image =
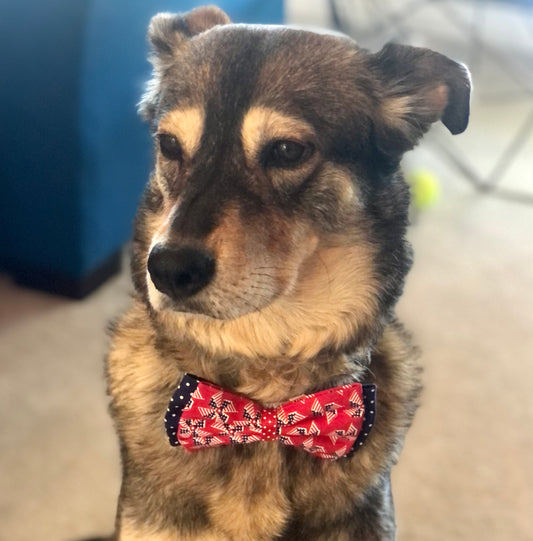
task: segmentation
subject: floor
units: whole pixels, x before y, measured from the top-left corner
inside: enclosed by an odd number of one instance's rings
[[[405,159],[406,171],[427,167],[438,177],[442,192],[435,205],[419,213],[409,233],[417,255],[398,312],[423,349],[425,391],[421,406],[393,478],[400,541],[530,541],[533,537],[533,397],[533,208],[524,203],[480,194],[448,163],[430,137],[425,145]],[[111,531],[119,484],[118,449],[107,410],[102,360],[106,346],[106,323],[128,305],[130,279],[125,271],[83,302],[70,301],[17,287],[5,276],[0,277],[0,409],[3,427],[0,431],[0,541],[67,541]],[[515,100],[506,106],[475,98],[470,132],[455,139],[465,155],[484,172],[490,170],[508,135],[532,104]],[[505,187],[533,192],[532,137],[503,180]]]

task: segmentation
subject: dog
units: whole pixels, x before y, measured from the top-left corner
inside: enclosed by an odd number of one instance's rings
[[[397,460],[417,406],[421,383],[417,350],[393,312],[413,258],[406,237],[410,196],[399,167],[403,153],[413,148],[432,123],[441,120],[452,134],[463,132],[468,124],[470,80],[466,67],[428,49],[389,44],[376,53],[361,49],[348,37],[282,27],[231,24],[225,13],[212,5],[183,14],[157,14],[151,21],[148,34],[152,50],[153,77],[138,107],[154,135],[155,165],[135,219],[131,269],[135,290],[132,306],[114,325],[106,366],[110,405],[120,442],[123,474],[114,538],[118,541],[153,541],[394,540],[395,524],[389,473]],[[355,422],[324,435],[311,428],[319,417],[325,425],[337,415]],[[230,429],[228,420],[243,402],[243,416]],[[185,386],[193,385],[195,393],[183,397]],[[310,418],[297,412],[305,402]],[[290,423],[305,416],[302,427]],[[342,408],[332,396],[347,402]]]

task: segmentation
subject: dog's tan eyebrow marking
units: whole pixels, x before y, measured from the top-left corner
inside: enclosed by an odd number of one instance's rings
[[[181,145],[184,152],[190,157],[197,151],[199,146],[204,127],[205,114],[203,109],[199,107],[192,107],[184,109],[175,109],[166,114],[159,123],[158,132],[169,133],[177,137]]]
[[[244,118],[242,124],[241,133],[242,143],[247,162],[250,164],[257,158],[262,147],[266,142],[278,139],[285,139],[305,142],[314,137],[314,132],[311,126],[303,120],[287,115],[281,113],[271,108],[257,106],[249,109]]]

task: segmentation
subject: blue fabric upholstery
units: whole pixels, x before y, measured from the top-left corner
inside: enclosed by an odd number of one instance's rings
[[[130,236],[134,211],[151,167],[151,145],[148,130],[136,115],[136,106],[150,73],[147,57],[146,29],[151,16],[160,11],[187,11],[203,2],[180,0],[46,0],[19,0],[5,3],[0,7],[0,44],[4,61],[0,99],[2,126],[0,137],[2,151],[0,221],[0,266],[17,275],[57,276],[58,288],[51,284],[46,288],[60,291],[60,279],[77,280],[91,273],[121,248]],[[283,0],[221,0],[216,3],[236,22],[282,23]]]

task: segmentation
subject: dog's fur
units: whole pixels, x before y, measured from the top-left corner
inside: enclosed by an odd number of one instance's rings
[[[132,308],[114,326],[107,367],[112,412],[121,443],[123,474],[115,537],[119,541],[160,541],[375,540],[394,539],[395,531],[389,476],[416,408],[420,380],[415,351],[393,312],[412,259],[405,237],[410,193],[398,169],[402,154],[414,146],[433,121],[441,119],[453,134],[464,130],[468,120],[469,78],[465,67],[427,49],[389,45],[375,55],[361,49],[349,38],[284,28],[231,25],[223,12],[210,6],[182,15],[161,14],[153,18],[148,34],[153,50],[154,76],[140,105],[141,113],[155,131],[156,165],[141,203],[135,227],[132,267],[136,292]],[[378,384],[377,422],[364,445],[352,457],[329,462],[272,441],[191,452],[169,446],[163,422],[168,401],[185,371],[271,406],[303,394],[353,381]],[[146,266],[154,245],[184,247],[210,254],[216,269],[210,282],[194,294],[182,297],[161,293]],[[294,141],[306,149],[300,160],[281,163],[275,141]],[[170,158],[161,153],[161,133],[176,138],[180,146]]]

